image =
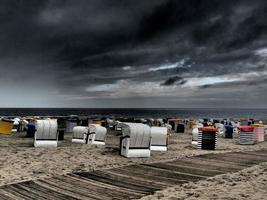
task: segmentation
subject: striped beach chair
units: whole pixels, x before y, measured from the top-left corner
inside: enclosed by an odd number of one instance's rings
[[[198,133],[198,140],[197,147],[198,149],[207,150],[215,150],[217,147],[217,129],[212,127],[202,127],[204,128],[199,128]]]
[[[244,145],[251,145],[255,144],[254,137],[254,127],[250,126],[240,126],[239,129],[240,130],[239,135],[239,144]]]

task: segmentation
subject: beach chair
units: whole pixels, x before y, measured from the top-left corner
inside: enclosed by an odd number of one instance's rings
[[[254,127],[250,126],[240,126],[239,129],[240,130],[239,135],[239,144],[244,145],[251,145],[255,144],[254,137]]]
[[[107,129],[104,127],[98,124],[90,124],[89,127],[88,144],[92,144],[105,145],[105,141],[107,132]]]
[[[225,131],[224,125],[220,123],[215,123],[215,127],[217,130],[218,135],[220,136],[224,135]]]
[[[13,121],[14,121],[12,129],[13,134],[14,133],[18,131],[20,124],[20,119],[18,118],[14,118]]]
[[[87,127],[81,126],[77,126],[73,128],[73,135],[72,142],[75,143],[79,143],[86,144],[87,142],[87,137],[89,132],[89,128]]]
[[[192,129],[192,140],[191,144],[195,147],[197,147],[198,143],[198,137],[199,131],[197,127],[196,127]]]
[[[253,124],[252,127],[254,127],[254,141],[259,142],[264,142],[264,137],[265,133],[264,126],[263,124]]]
[[[217,129],[212,127],[203,127],[198,129],[198,138],[197,145],[194,144],[195,147],[199,149],[206,150],[215,150],[217,147]]]
[[[113,119],[107,118],[106,121],[106,127],[109,128],[113,128],[115,125],[115,121]]]
[[[151,150],[158,151],[167,151],[168,139],[168,131],[167,127],[151,127],[151,139],[152,137],[151,144]]]
[[[117,131],[121,131],[122,129],[122,125],[123,123],[119,121],[116,121],[115,124],[115,130]]]
[[[122,135],[120,145],[120,152],[122,156],[129,157],[150,157],[151,151],[150,147],[151,145],[151,138],[150,127],[147,125],[139,123],[123,123],[122,126]]]
[[[66,121],[66,133],[71,133],[73,132],[73,128],[77,126],[78,126],[78,121],[79,121],[78,117],[74,116],[70,116]]]
[[[233,126],[229,125],[225,125],[224,128],[225,126],[225,138],[232,139],[233,137]]]
[[[34,147],[57,147],[58,139],[57,128],[58,128],[56,119],[48,119],[44,120],[36,120],[35,127],[36,125],[36,129],[34,137]]]
[[[0,134],[3,134],[8,135],[12,134],[12,130],[14,121],[7,119],[1,119],[0,122]]]

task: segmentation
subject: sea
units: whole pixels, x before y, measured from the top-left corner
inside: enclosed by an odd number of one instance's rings
[[[183,118],[181,119],[189,118],[193,119],[206,118],[247,118],[260,119],[267,120],[267,109],[239,108],[0,108],[0,116],[9,116],[13,117],[18,116],[62,116],[75,115],[82,116],[121,117],[149,118]]]

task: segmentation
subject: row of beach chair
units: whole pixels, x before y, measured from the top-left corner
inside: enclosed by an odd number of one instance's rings
[[[151,127],[145,124],[139,123],[122,123],[121,126],[122,136],[120,140],[120,155],[127,157],[149,157],[151,153],[151,150],[160,151],[167,151],[168,141],[168,127]],[[56,119],[47,119],[43,120],[36,120],[35,128],[36,130],[34,137],[34,147],[57,147],[58,142],[57,133],[58,127]],[[75,126],[73,129],[72,143],[90,144],[105,145],[105,141],[107,132],[106,128],[98,124],[91,124],[88,126]]]

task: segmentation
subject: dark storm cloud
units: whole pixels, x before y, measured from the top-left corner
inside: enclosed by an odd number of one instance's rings
[[[0,4],[0,69],[9,66],[9,70],[4,71],[8,76],[1,76],[0,83],[9,82],[11,86],[20,81],[17,76],[25,77],[23,84],[28,85],[43,84],[54,94],[87,99],[91,97],[104,98],[101,89],[105,90],[107,96],[124,95],[128,99],[128,94],[124,86],[128,84],[140,90],[138,94],[140,99],[142,95],[153,96],[155,92],[148,90],[152,87],[159,91],[175,86],[179,91],[183,87],[196,87],[201,91],[206,91],[218,87],[223,90],[227,90],[230,83],[222,83],[233,79],[237,82],[239,77],[243,77],[240,83],[253,86],[264,84],[267,58],[264,51],[267,45],[267,4],[265,0],[223,0],[156,0],[152,1],[136,0],[82,0],[78,1],[70,0],[2,0]],[[190,94],[176,91],[182,98],[186,98]],[[244,75],[251,73],[253,78],[262,80],[257,82]],[[213,82],[206,77],[215,77]],[[260,74],[255,77],[252,72]],[[108,87],[111,91],[106,91]]]
[[[173,76],[175,77],[172,77],[168,79],[163,83],[160,85],[167,86],[171,86],[169,85],[177,84],[182,85],[186,83],[186,82],[183,78],[178,76]]]

